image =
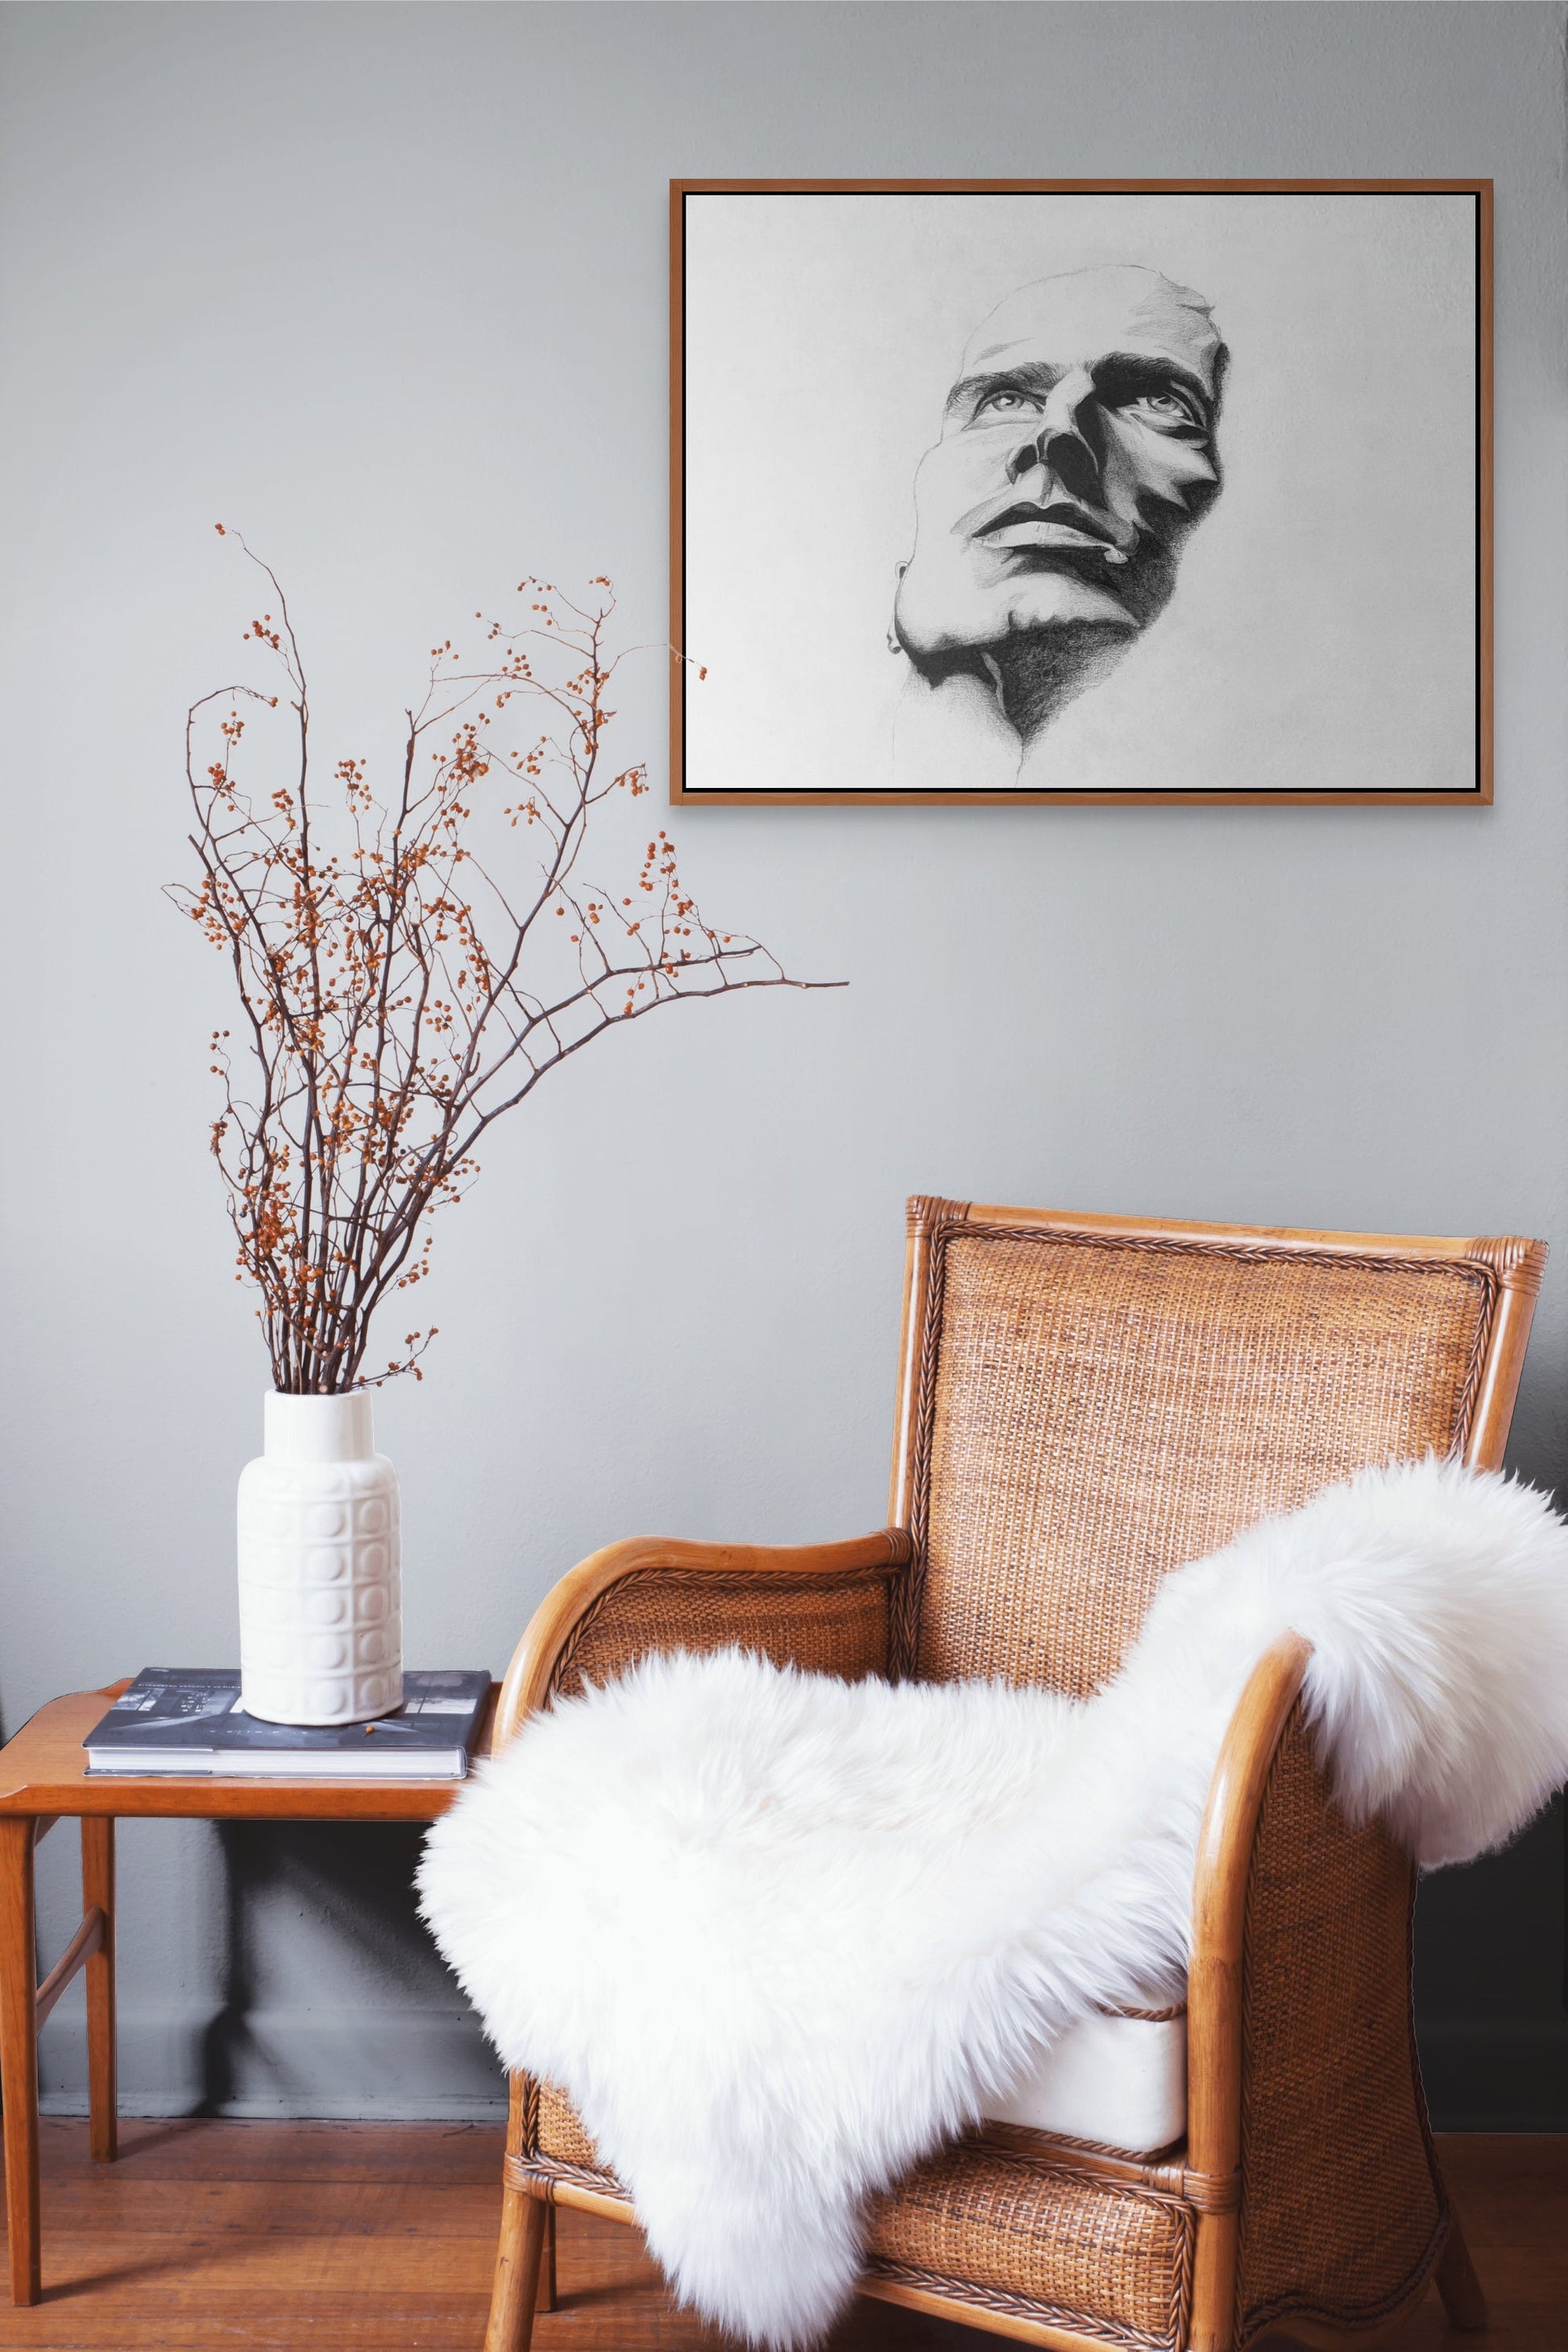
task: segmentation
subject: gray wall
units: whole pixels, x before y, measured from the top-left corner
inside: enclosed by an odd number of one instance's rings
[[[184,866],[179,722],[194,692],[237,674],[253,597],[212,522],[240,524],[285,573],[314,664],[323,737],[378,755],[426,646],[523,574],[615,574],[634,635],[663,627],[666,179],[672,174],[1496,174],[1498,260],[1498,798],[1495,809],[682,811],[676,830],[707,904],[849,991],[679,1012],[579,1059],[495,1142],[475,1196],[441,1236],[429,1377],[385,1394],[378,1423],[404,1478],[412,1662],[500,1664],[552,1577],[597,1542],[646,1527],[767,1540],[828,1537],[881,1520],[907,1192],[1247,1221],[1565,1236],[1565,478],[1563,11],[1546,6],[148,6],[8,10],[0,113],[5,905],[5,1727],[51,1694],[157,1661],[233,1657],[233,1480],[258,1442],[264,1370],[205,1150],[205,1033],[226,1010],[222,973],[158,895]],[[138,1826],[123,1835],[125,2091],[131,2107],[456,2114],[493,2097],[494,2078],[447,1981],[411,1927],[405,1834]],[[1506,1859],[1433,1885],[1422,1900],[1422,1993],[1435,2101],[1448,2120],[1567,2126],[1560,1826],[1545,1822]],[[1517,1427],[1519,1468],[1561,1475],[1567,1281],[1550,1274]],[[68,2106],[83,2081],[76,2011],[64,2005],[46,2041],[50,2096]],[[44,1849],[45,1942],[57,1946],[72,1913],[70,1831]],[[625,699],[625,748],[659,757],[661,681],[656,666]]]

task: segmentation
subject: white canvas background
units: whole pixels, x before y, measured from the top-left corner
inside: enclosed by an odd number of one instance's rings
[[[702,195],[686,199],[686,647],[709,673],[687,691],[689,789],[997,789],[1016,782],[1010,738],[985,741],[962,723],[902,730],[894,771],[894,715],[908,664],[887,649],[896,563],[910,551],[913,471],[936,433],[962,346],[979,321],[1015,287],[1059,271],[1114,261],[1152,266],[1208,298],[1231,354],[1218,437],[1224,491],[1187,543],[1172,604],[1115,671],[1061,714],[1036,749],[1023,782],[1040,790],[1469,789],[1475,781],[1475,214],[1468,195]]]

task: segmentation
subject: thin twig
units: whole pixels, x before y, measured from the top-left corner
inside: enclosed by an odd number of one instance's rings
[[[758,940],[707,924],[680,878],[670,837],[658,827],[636,874],[618,889],[579,880],[592,812],[615,794],[634,802],[650,789],[641,763],[608,773],[601,749],[614,714],[605,698],[622,656],[605,652],[614,594],[581,605],[532,578],[520,583],[527,615],[515,632],[489,624],[489,668],[464,667],[449,641],[433,649],[425,694],[408,708],[396,791],[384,806],[356,758],[337,762],[338,804],[313,792],[310,701],[300,646],[278,577],[239,541],[271,588],[272,605],[246,633],[280,665],[286,691],[275,696],[238,684],[200,698],[186,715],[186,766],[199,883],[169,893],[227,960],[240,997],[241,1060],[256,1073],[253,1090],[237,1091],[226,1030],[214,1033],[211,1061],[222,1095],[211,1144],[226,1182],[239,1278],[254,1281],[277,1388],[330,1394],[414,1370],[436,1329],[410,1330],[381,1373],[363,1371],[373,1317],[429,1276],[432,1214],[461,1199],[479,1171],[475,1151],[490,1127],[597,1036],[669,1004],[761,987],[839,985],[795,982]],[[280,713],[293,738],[290,783],[255,803],[237,783],[249,702]],[[526,751],[499,751],[489,732],[513,703],[543,705],[552,717]],[[517,849],[535,845],[535,872],[501,873],[474,836],[500,824]],[[196,738],[221,705],[219,756],[202,765]]]

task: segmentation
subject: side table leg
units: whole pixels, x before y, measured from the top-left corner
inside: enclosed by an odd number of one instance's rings
[[[4,2139],[12,2303],[26,2305],[38,2302],[41,2289],[37,2029],[37,1965],[34,1902],[34,1821],[30,1816],[0,1818],[0,2086],[4,2095]]]
[[[94,2163],[113,2162],[117,2155],[117,2066],[115,1995],[115,1825],[112,1817],[82,1817],[80,1822],[84,1916],[96,1906],[102,1911],[105,1922],[101,1948],[88,1958],[85,1971],[89,2097],[89,2148]]]

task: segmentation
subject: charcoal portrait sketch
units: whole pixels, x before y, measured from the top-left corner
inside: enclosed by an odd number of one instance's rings
[[[1489,800],[1489,183],[1082,186],[681,184],[673,190],[672,425],[671,798],[725,801]]]
[[[928,692],[962,677],[979,681],[994,697],[999,717],[1028,746],[1069,698],[1105,675],[1171,599],[1184,541],[1220,491],[1216,434],[1226,350],[1203,296],[1146,268],[1122,265],[1074,271],[1017,289],[975,331],[946,400],[940,437],[921,459],[914,482],[914,548],[899,570],[892,636]]]

